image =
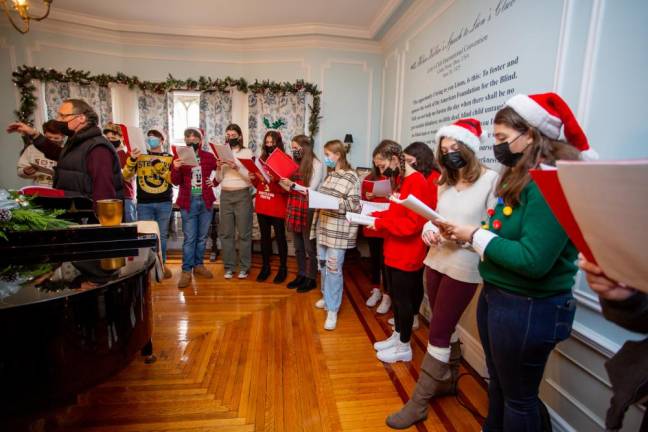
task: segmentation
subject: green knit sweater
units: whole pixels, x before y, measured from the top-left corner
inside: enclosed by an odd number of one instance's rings
[[[499,201],[495,209],[495,213],[489,220],[489,230],[498,235],[489,242],[484,253],[484,258],[479,267],[480,272],[485,282],[521,295],[537,298],[541,298],[571,291],[577,269],[575,262],[577,258],[577,251],[552,213],[536,184],[532,181],[523,190],[520,197],[520,202],[509,216],[504,215],[504,204]],[[493,224],[497,219],[502,224],[499,230],[494,229]]]

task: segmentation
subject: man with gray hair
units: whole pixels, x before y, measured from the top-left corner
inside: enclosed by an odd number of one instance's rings
[[[97,200],[106,199],[123,198],[123,188],[121,170],[118,156],[113,145],[102,135],[102,131],[98,126],[98,116],[92,107],[81,99],[65,99],[59,108],[56,120],[64,134],[68,136],[67,142],[62,148],[54,144],[29,125],[18,122],[9,125],[7,132],[17,132],[31,137],[36,148],[43,152],[47,158],[57,161],[55,173],[52,187],[66,191],[66,195],[73,196],[84,196],[93,200],[93,205]]]

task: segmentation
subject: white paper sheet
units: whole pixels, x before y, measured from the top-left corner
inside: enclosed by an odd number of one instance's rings
[[[340,208],[339,199],[330,195],[324,194],[317,191],[309,190],[309,208],[318,209],[324,209],[337,210]]]
[[[369,215],[374,212],[377,212],[387,210],[389,207],[389,203],[385,203],[373,202],[361,200],[362,209],[361,212],[362,215]]]
[[[185,165],[192,166],[197,166],[198,162],[196,158],[195,152],[192,147],[186,146],[176,146],[176,150],[179,158],[182,160]]]
[[[425,218],[432,221],[438,219],[442,221],[446,221],[446,219],[433,209],[428,206],[421,201],[413,195],[409,195],[406,199],[403,200],[392,197],[390,199],[391,201],[402,205]]]
[[[233,152],[232,151],[231,146],[227,145],[216,144],[214,147],[217,153],[218,158],[222,161],[225,162],[236,162],[236,159]]]
[[[130,126],[126,125],[128,135],[129,143],[131,151],[136,148],[143,154],[147,154],[147,146],[146,146],[144,133],[141,128],[134,126]]]
[[[259,157],[256,157],[254,161],[255,166],[258,168],[260,173],[263,177],[266,183],[270,183],[270,177],[266,171],[265,166],[264,168],[263,163]]]
[[[389,196],[392,192],[391,181],[389,180],[381,180],[373,182],[373,188],[372,192],[374,196],[379,197],[385,197]]]
[[[374,224],[377,218],[361,214],[348,212],[345,216],[348,222],[356,224],[368,226]]]
[[[648,214],[648,159],[634,161],[604,162],[558,162],[558,176],[571,210],[596,261],[608,277],[644,292],[648,293],[648,230],[645,225]]]

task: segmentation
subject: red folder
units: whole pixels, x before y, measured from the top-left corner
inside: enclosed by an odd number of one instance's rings
[[[569,238],[580,252],[584,255],[587,260],[593,263],[597,263],[574,217],[560,183],[557,170],[544,170],[534,169],[530,171],[530,175],[536,183],[554,215],[565,231]]]
[[[65,196],[64,190],[60,189],[55,189],[50,187],[36,186],[28,186],[21,188],[19,192],[23,195],[32,196],[36,196],[52,198],[61,198]]]
[[[299,168],[299,166],[292,158],[282,151],[277,149],[266,160],[264,165],[269,171],[273,177],[277,180],[284,178],[290,178]]]

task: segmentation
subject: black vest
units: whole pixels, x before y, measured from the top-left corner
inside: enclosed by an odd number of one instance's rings
[[[96,126],[91,126],[78,132],[68,139],[58,159],[53,180],[53,188],[62,189],[72,194],[70,195],[80,194],[92,200],[93,182],[87,172],[86,161],[87,155],[96,147],[103,146],[112,152],[112,170],[113,184],[118,198],[123,199],[123,183],[119,158],[114,146],[103,136],[101,130]]]

